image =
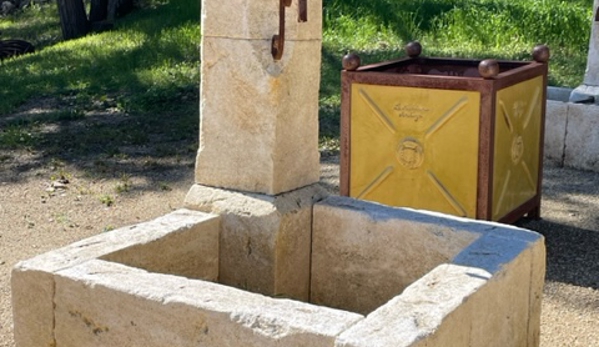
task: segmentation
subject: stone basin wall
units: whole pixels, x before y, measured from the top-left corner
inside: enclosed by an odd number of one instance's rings
[[[256,346],[334,346],[338,347],[419,346],[538,346],[540,303],[545,270],[544,241],[539,234],[505,225],[454,218],[439,214],[396,208],[340,197],[330,197],[314,204],[313,210],[310,303],[258,294],[218,283],[222,264],[219,250],[225,248],[220,216],[191,210],[180,210],[155,220],[101,234],[20,263],[13,269],[12,282],[16,342],[18,347],[49,346],[61,347],[114,346]]]

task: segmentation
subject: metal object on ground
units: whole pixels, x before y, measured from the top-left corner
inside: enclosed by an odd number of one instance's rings
[[[542,174],[542,149],[549,50],[543,45],[534,49],[534,62],[425,58],[420,56],[420,45],[412,43],[406,47],[409,57],[397,60],[359,67],[359,57],[353,56],[344,59],[344,69],[342,73],[341,194],[394,206],[402,206],[437,211],[471,218],[507,222],[513,222],[526,214],[534,218],[539,218]]]
[[[34,53],[35,49],[33,45],[27,41],[19,40],[0,40],[0,61],[4,60],[4,59],[24,54],[30,53]]]

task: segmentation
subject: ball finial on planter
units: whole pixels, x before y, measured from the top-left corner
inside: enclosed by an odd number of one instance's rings
[[[354,71],[358,69],[361,63],[360,57],[356,54],[355,53],[352,53],[345,55],[342,60],[342,65],[344,70],[350,71]]]
[[[478,68],[479,74],[484,78],[492,78],[497,77],[500,71],[499,64],[497,60],[491,59],[487,59],[480,62]]]
[[[415,58],[419,56],[422,52],[422,48],[421,44],[417,41],[413,41],[409,43],[405,46],[405,50],[407,54],[410,58]]]
[[[550,57],[550,50],[548,46],[544,45],[539,45],[534,47],[532,54],[534,60],[540,63],[546,63],[549,61]]]

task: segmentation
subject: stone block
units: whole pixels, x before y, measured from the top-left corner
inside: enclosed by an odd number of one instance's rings
[[[564,165],[581,169],[599,171],[599,133],[597,130],[599,127],[599,106],[570,103],[569,108],[565,149],[565,156]]]
[[[490,233],[479,239],[454,259],[453,263],[484,269],[492,275],[484,287],[477,291],[458,312],[465,318],[456,318],[456,328],[463,327],[457,324],[459,320],[476,322],[469,331],[469,341],[476,341],[476,345],[487,346],[538,346],[540,333],[541,298],[544,284],[545,262],[545,250],[543,237],[535,233],[522,230],[511,233],[506,229],[494,233]],[[450,326],[432,340],[439,340],[438,347],[444,340],[444,334],[450,335]],[[482,317],[486,319],[480,319],[481,312],[493,312]]]
[[[539,346],[540,302],[544,280],[545,266],[544,240],[540,235],[520,229],[481,223],[465,228],[481,231],[483,235],[469,246],[449,264],[440,265],[410,286],[401,294],[340,335],[335,347],[380,347],[387,346],[404,347],[487,346]]]
[[[568,103],[559,101],[547,100],[546,107],[545,137],[544,144],[544,158],[545,160],[556,164],[562,166],[564,158],[564,151],[568,110]]]
[[[275,196],[237,192],[198,185],[194,185],[186,196],[185,204],[188,208],[220,215],[222,226],[220,244],[219,282],[235,287],[272,296],[282,296],[307,301],[309,296],[312,213],[313,202],[323,199],[326,193],[319,185],[313,185],[287,193]]]
[[[547,89],[547,99],[550,100],[554,101],[567,102],[569,101],[570,95],[572,93],[572,89],[570,88],[556,87],[552,86],[548,86]]]
[[[92,259],[104,257],[125,262],[152,271],[161,271],[185,274],[216,281],[218,272],[218,249],[219,217],[195,211],[180,210],[148,222],[118,229],[89,238],[19,263],[13,269],[11,278],[13,311],[16,344],[20,347],[52,346],[54,321],[53,304],[55,292],[54,273]],[[180,263],[181,257],[186,257],[187,261]],[[138,255],[132,255],[129,250],[133,250]],[[178,244],[182,242],[191,242],[192,244]],[[198,247],[197,252],[193,252],[194,247]]]
[[[311,302],[348,310],[365,314],[379,307],[438,265],[449,261],[477,238],[479,234],[455,229],[454,225],[446,223],[440,218],[423,215],[411,210],[393,208],[378,204],[341,197],[330,197],[314,205],[312,261]]]
[[[332,347],[337,335],[364,317],[356,314],[283,299],[275,299],[208,282],[152,273],[114,263],[93,260],[59,272],[56,276],[56,345],[64,347],[129,346],[164,347],[189,347],[194,346],[213,347],[234,346],[257,347],[299,346]]]
[[[269,40],[279,31],[279,0],[229,0],[225,1],[215,0],[202,0],[202,37],[218,37],[234,39]],[[300,41],[321,40],[322,34],[322,0],[307,0],[307,22],[298,22],[299,9],[298,8],[299,0],[293,0],[291,6],[286,8],[285,24],[285,35],[287,41]]]
[[[423,346],[487,346],[483,344],[477,344],[467,340],[467,336],[472,317],[460,322],[448,316],[461,306],[488,281],[490,274],[481,269],[458,266],[450,264],[445,264],[439,266],[405,290],[404,294],[397,296],[346,331],[340,335],[336,342],[335,347],[385,347],[392,346],[396,347],[421,346],[419,342],[427,343],[431,342],[431,335],[444,324],[462,324],[453,332],[454,336],[444,336],[443,344],[423,344]]]
[[[154,237],[150,240],[146,240],[103,256],[99,259],[120,263],[153,272],[183,276],[189,278],[202,279],[212,281],[218,281],[220,225],[219,217],[204,215],[200,224],[194,224],[198,221],[191,221],[187,218],[188,226],[184,227],[164,228],[170,231],[169,235],[164,235],[164,231],[158,231],[161,237]],[[184,222],[186,217],[179,214],[174,214],[173,216],[180,216]]]
[[[288,57],[279,62],[272,61],[269,42],[257,40],[236,40],[204,37],[202,53],[202,69],[200,139],[195,175],[196,183],[209,186],[274,195],[318,182],[320,168],[318,146],[318,95],[320,76],[320,41],[289,42],[284,49]]]
[[[47,272],[34,269],[27,269],[25,264],[22,263],[19,268],[13,270],[11,277],[12,303],[14,332],[14,338],[16,346],[21,347],[55,346],[54,335],[54,308],[53,301],[55,290],[52,274]]]

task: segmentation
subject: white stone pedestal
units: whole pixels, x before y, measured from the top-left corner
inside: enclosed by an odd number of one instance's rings
[[[570,96],[570,102],[579,102],[599,104],[599,0],[594,0],[593,9],[593,18],[587,63],[583,84],[575,89]]]

